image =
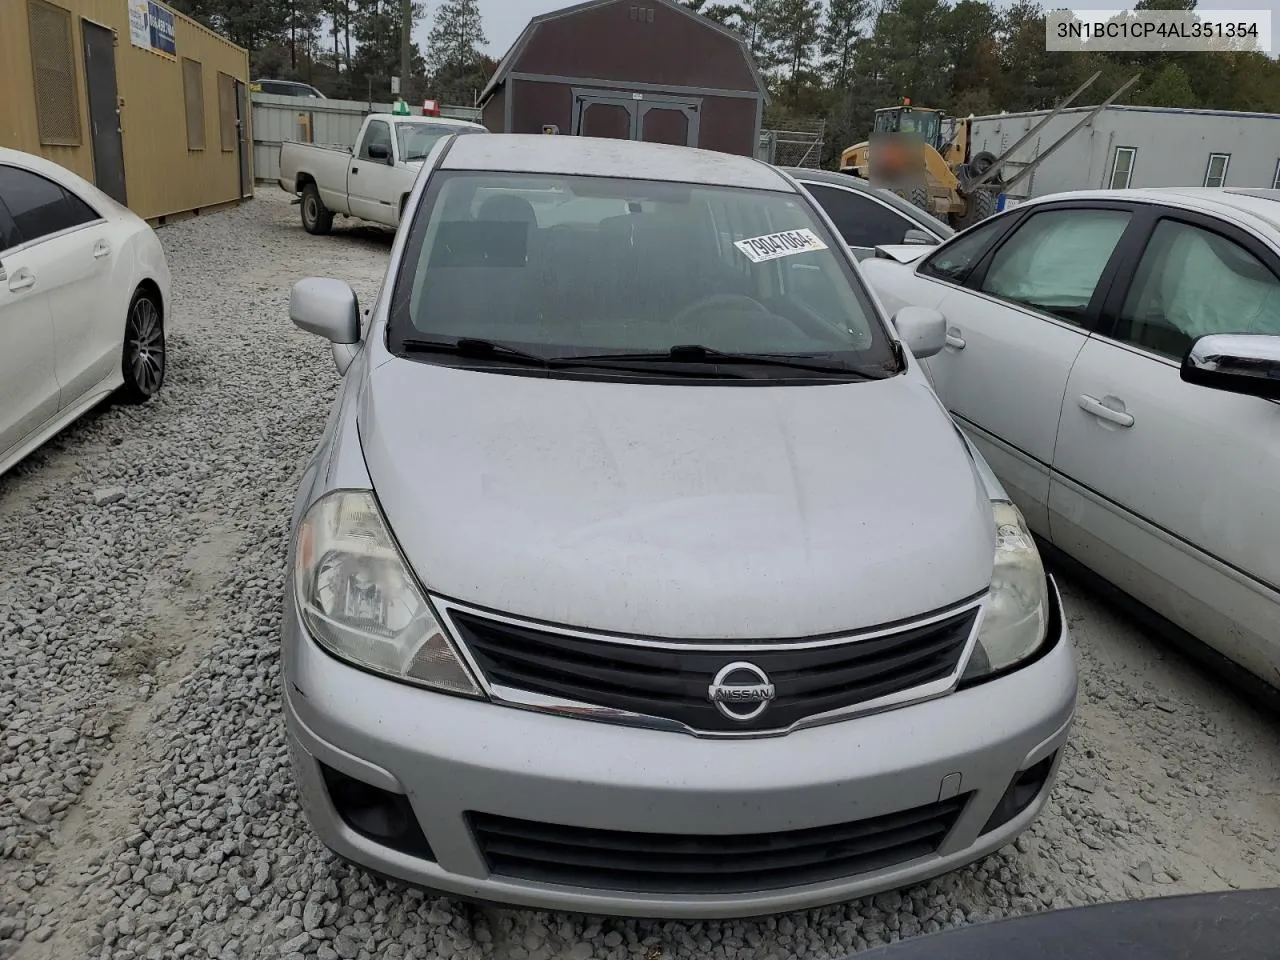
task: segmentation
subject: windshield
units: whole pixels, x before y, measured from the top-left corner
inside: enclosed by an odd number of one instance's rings
[[[398,353],[412,339],[485,338],[543,357],[557,358],[662,352],[694,344],[719,352],[821,357],[841,369],[882,377],[898,370],[896,357],[876,313],[838,246],[801,196],[789,193],[623,179],[463,172],[435,174],[412,226],[393,299],[389,343]],[[801,376],[799,371],[768,370],[761,378]]]
[[[938,147],[941,139],[941,117],[937,112],[924,110],[914,110],[907,108],[895,108],[887,110],[876,111],[874,129],[878,133],[913,133],[919,135],[925,142]]]
[[[454,125],[408,122],[396,123],[396,131],[401,162],[422,161],[439,140],[448,134],[459,134],[482,133],[487,131],[471,127]]]

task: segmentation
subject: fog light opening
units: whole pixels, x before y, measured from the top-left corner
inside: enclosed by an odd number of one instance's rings
[[[1017,773],[1001,798],[982,831],[985,834],[1002,826],[1024,811],[1034,802],[1046,785],[1057,756],[1057,751],[1027,769]]]
[[[397,851],[423,859],[434,861],[434,855],[423,833],[407,797],[387,791],[359,780],[319,762],[330,801],[344,824],[361,836]]]

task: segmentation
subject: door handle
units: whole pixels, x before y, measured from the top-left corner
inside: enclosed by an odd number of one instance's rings
[[[958,328],[952,327],[946,331],[945,341],[946,345],[958,350],[964,349],[966,345],[966,341],[960,336],[960,332]]]
[[[104,240],[99,240],[96,244],[93,250],[93,254],[94,258],[101,258],[111,254],[111,247],[108,241]]]
[[[352,175],[354,175],[358,174],[358,168],[356,167],[352,167],[350,171]]]
[[[36,276],[28,269],[19,269],[9,281],[8,287],[11,292],[17,292],[34,286],[36,282]]]
[[[1101,419],[1125,428],[1131,427],[1134,422],[1134,418],[1131,414],[1111,408],[1098,399],[1088,395],[1081,395],[1078,400],[1079,406],[1086,412]]]

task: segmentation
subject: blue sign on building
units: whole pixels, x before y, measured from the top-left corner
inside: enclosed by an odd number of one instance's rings
[[[159,4],[148,0],[148,15],[150,34],[150,45],[154,50],[176,57],[176,45],[175,18],[172,12]]]

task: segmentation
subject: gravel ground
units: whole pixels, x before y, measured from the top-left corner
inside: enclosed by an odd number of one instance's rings
[[[1055,796],[1036,825],[1017,844],[978,864],[916,888],[830,908],[752,921],[681,923],[609,920],[463,905],[374,880],[330,857],[302,823],[288,774],[277,688],[277,632],[287,520],[297,469],[321,430],[337,381],[326,346],[287,323],[288,285],[307,272],[345,277],[371,305],[391,241],[382,230],[346,228],[325,239],[303,234],[294,209],[268,187],[255,203],[167,227],[160,232],[175,278],[169,381],[159,399],[141,408],[108,407],[84,419],[0,482],[0,958],[389,958],[743,958],[828,957],[941,928],[1068,904],[1280,883],[1280,750],[1273,724],[1068,582],[1065,596],[1083,671],[1079,721]]]

